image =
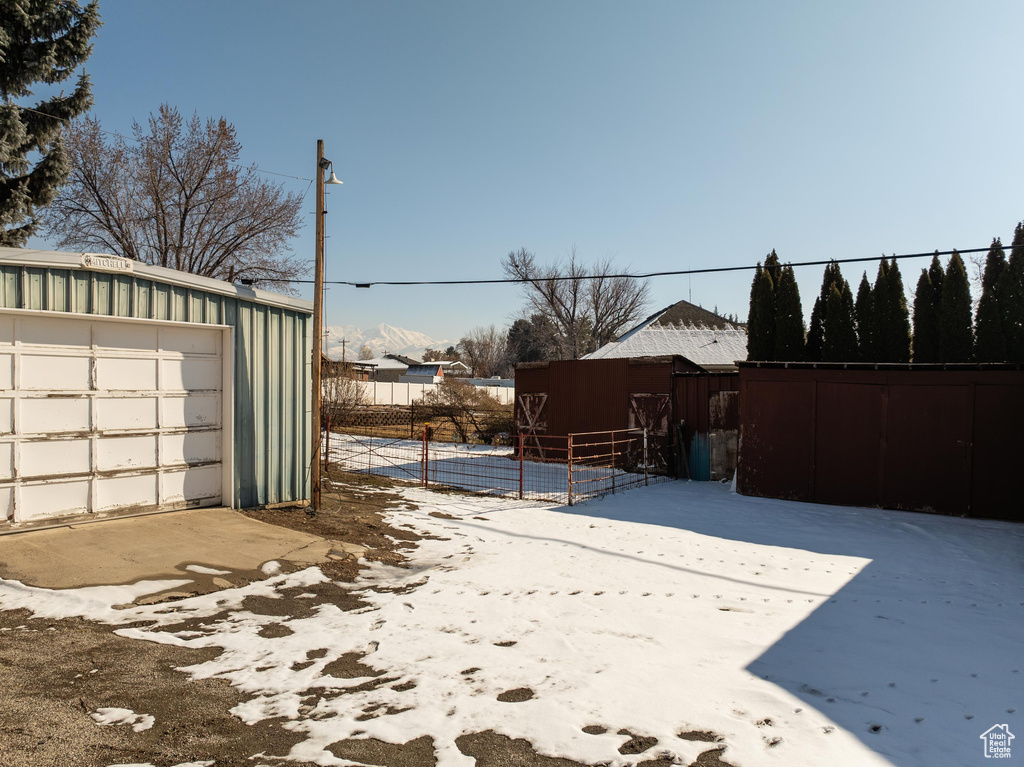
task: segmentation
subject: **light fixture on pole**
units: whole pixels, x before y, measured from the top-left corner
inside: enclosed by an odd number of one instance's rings
[[[335,176],[332,163],[324,157],[324,140],[317,141],[316,199],[316,227],[312,355],[312,369],[311,438],[312,442],[311,507],[314,512],[321,509],[321,447],[322,439],[321,424],[322,390],[321,376],[323,321],[324,224],[325,211],[325,184],[338,185],[344,183]],[[324,171],[331,168],[330,177],[324,180]]]

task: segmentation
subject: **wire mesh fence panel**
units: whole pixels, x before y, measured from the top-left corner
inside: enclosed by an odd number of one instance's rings
[[[643,430],[635,429],[570,435],[568,447],[572,456],[570,476],[571,502],[625,490],[671,479],[667,472],[667,465],[663,458],[665,450],[665,440]]]
[[[449,440],[453,433],[438,429],[428,422],[418,423],[413,408],[390,408],[391,413],[378,408],[368,408],[334,427],[335,433],[325,435],[324,461],[336,469],[381,476],[426,487],[447,488],[491,495],[570,504],[574,502],[667,479],[664,440],[641,430],[611,431],[562,436],[522,432],[507,440],[510,444],[475,444]],[[457,437],[467,438],[463,425],[451,429]]]
[[[420,441],[335,433],[329,438],[329,453],[323,457],[330,466],[346,471],[387,477],[396,480],[423,484],[423,448]]]

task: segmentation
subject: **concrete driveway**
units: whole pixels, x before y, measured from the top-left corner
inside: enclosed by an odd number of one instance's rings
[[[136,583],[141,580],[192,579],[195,585],[176,589],[183,595],[208,592],[265,577],[264,564],[277,561],[286,570],[323,562],[339,544],[314,535],[256,521],[228,508],[200,509],[71,525],[62,528],[30,531],[0,536],[0,577],[39,587],[62,589],[86,586]]]

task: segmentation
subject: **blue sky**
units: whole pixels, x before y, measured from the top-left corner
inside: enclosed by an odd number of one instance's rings
[[[95,113],[106,129],[127,132],[163,102],[205,116],[224,116],[236,126],[246,161],[268,170],[311,178],[319,137],[345,186],[329,188],[328,280],[499,278],[501,257],[523,246],[543,260],[563,259],[573,246],[584,261],[613,257],[618,265],[644,271],[752,264],[775,247],[784,262],[986,246],[994,235],[1009,240],[1016,222],[1024,217],[1023,50],[1024,4],[1017,2],[601,2],[593,0],[530,2],[241,2],[100,0],[104,23],[87,68],[94,81]],[[367,327],[383,322],[454,340],[474,326],[509,323],[524,305],[517,287],[329,289],[327,322]],[[652,282],[651,311],[682,298],[746,317],[751,274],[661,278]],[[303,206],[307,224],[292,245],[313,259],[313,190]],[[820,283],[821,268],[797,270],[806,313]],[[925,261],[901,265],[911,287]],[[283,180],[288,190],[304,192],[309,182]],[[846,271],[855,289],[862,267]]]

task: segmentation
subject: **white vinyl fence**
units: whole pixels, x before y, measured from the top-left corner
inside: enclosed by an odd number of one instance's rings
[[[425,394],[437,388],[437,384],[402,383],[394,382],[357,382],[366,394],[368,400],[367,404],[384,405],[409,405],[416,401],[421,400]],[[500,403],[505,405],[513,404],[516,390],[512,387],[503,387],[481,386],[487,393],[497,398]]]

